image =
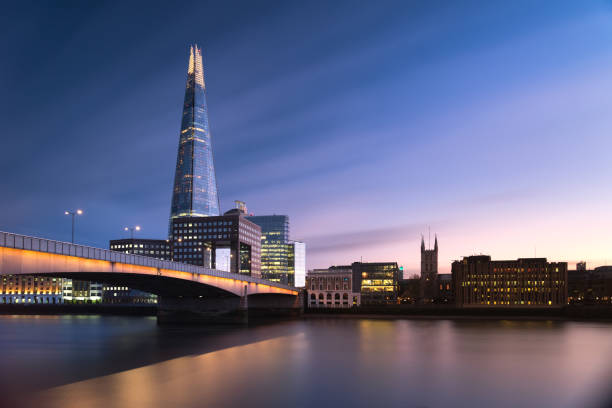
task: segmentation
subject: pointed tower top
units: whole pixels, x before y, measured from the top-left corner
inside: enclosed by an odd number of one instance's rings
[[[198,47],[196,43],[192,46],[193,52],[193,66],[191,62],[191,56],[190,59],[190,67],[189,74],[195,74],[195,80],[196,84],[200,86],[205,90],[204,73],[202,58],[201,48]]]
[[[193,74],[194,72],[194,65],[195,67],[194,60],[194,47],[192,46],[190,46],[190,53],[188,69],[188,74]]]
[[[437,234],[435,234],[435,240],[434,249],[437,250],[438,248]]]
[[[421,233],[421,250],[424,251],[425,249],[424,237]]]

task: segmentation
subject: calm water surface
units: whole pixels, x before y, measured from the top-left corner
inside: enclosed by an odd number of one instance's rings
[[[5,406],[74,407],[448,407],[608,407],[612,401],[612,324],[538,321],[371,320],[367,319],[321,318],[245,328],[158,328],[154,318],[79,316],[0,316],[0,386]]]

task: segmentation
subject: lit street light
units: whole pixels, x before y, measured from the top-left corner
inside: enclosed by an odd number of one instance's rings
[[[71,215],[72,217],[72,235],[71,242],[74,243],[74,239],[75,219],[75,215],[82,215],[83,213],[83,211],[79,209],[75,210],[77,211],[65,211],[65,215]]]
[[[134,237],[134,231],[140,231],[141,227],[139,226],[135,226],[133,227],[125,227],[124,230],[126,231],[130,231],[131,235],[131,238],[133,241]]]

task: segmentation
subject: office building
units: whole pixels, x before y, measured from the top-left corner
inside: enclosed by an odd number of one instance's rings
[[[212,143],[208,120],[208,114],[201,49],[194,45],[190,50],[187,81],[186,85],[178,150],[170,215],[170,227],[174,218],[220,216],[220,209],[215,171],[213,160]]]
[[[297,287],[305,287],[306,269],[305,257],[306,251],[306,243],[295,241],[289,244],[288,273],[289,280],[288,284]]]
[[[101,303],[103,296],[103,289],[104,285],[102,283],[79,280],[67,279],[63,279],[63,292],[62,290],[63,303],[89,304],[94,303]]]
[[[261,270],[262,278],[286,284],[294,284],[294,277],[290,276],[289,261],[289,254],[291,250],[289,238],[289,217],[285,215],[269,215],[267,216],[246,216],[248,220],[258,225],[261,229]]]
[[[361,293],[361,305],[368,305],[398,304],[399,280],[399,269],[396,262],[384,262],[370,263],[356,262],[351,265],[353,280],[353,291]]]
[[[360,305],[361,293],[353,290],[353,274],[351,266],[333,266],[327,269],[317,269],[309,271],[306,279],[307,301],[308,308],[349,308]]]
[[[170,240],[130,238],[132,239],[123,239],[111,240],[109,243],[110,250],[114,251],[151,257],[163,260],[171,260],[172,256]]]
[[[456,305],[462,307],[561,307],[567,303],[568,279],[567,262],[547,262],[546,258],[523,258],[516,260],[508,260],[492,261],[490,255],[466,256],[460,261],[452,262],[452,276]]]
[[[249,220],[237,209],[231,209],[221,216],[197,217],[177,217],[172,219],[171,234],[172,249],[173,253],[172,260],[215,269],[219,269],[220,264],[226,265],[228,271],[257,277],[261,277],[261,228]]]

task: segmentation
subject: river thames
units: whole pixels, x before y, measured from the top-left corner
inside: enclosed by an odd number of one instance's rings
[[[7,406],[68,407],[445,407],[606,407],[611,402],[612,366],[612,324],[550,321],[468,320],[396,320],[345,318],[316,318],[240,328],[206,327],[157,327],[155,318],[96,316],[0,316],[0,384]]]

